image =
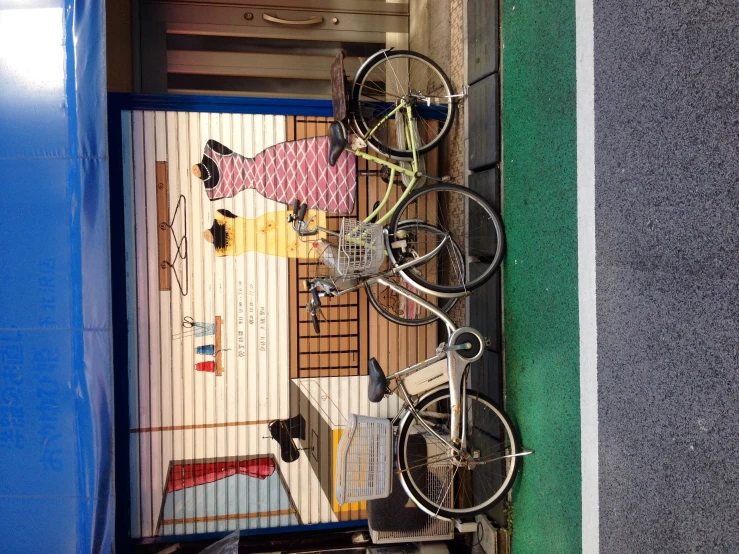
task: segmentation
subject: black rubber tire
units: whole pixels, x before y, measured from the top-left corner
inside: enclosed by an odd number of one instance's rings
[[[399,325],[408,326],[422,326],[436,321],[438,318],[435,314],[430,314],[426,317],[414,319],[407,319],[396,313],[390,310],[387,306],[383,305],[380,298],[381,292],[378,285],[374,285],[365,287],[369,302],[381,315],[390,321]],[[428,295],[423,295],[424,299],[429,300],[436,300],[440,303],[438,305],[443,312],[448,313],[461,297],[447,298],[435,298]],[[403,222],[400,222],[399,229],[403,229]],[[401,280],[403,278],[399,276],[394,279]]]
[[[395,58],[407,58],[423,64],[427,64],[439,77],[444,89],[438,96],[448,96],[454,93],[449,79],[439,65],[425,55],[407,50],[387,51],[356,76],[352,89],[351,105],[352,121],[358,134],[364,136],[376,125],[367,121],[362,108],[370,105],[368,100],[363,104],[362,98],[371,98],[362,92],[372,89],[369,85],[365,83],[366,78],[377,68]],[[418,154],[427,153],[438,146],[451,129],[456,113],[456,104],[450,98],[443,110],[427,106],[414,110],[414,116],[421,122],[425,121],[424,113],[440,117],[444,116],[439,131],[429,142],[417,147]],[[375,134],[367,140],[376,150],[385,155],[397,159],[412,159],[412,150],[384,142]],[[432,91],[423,91],[427,93]]]
[[[401,222],[413,220],[420,221],[429,218],[428,206],[437,206],[431,223],[434,227],[448,232],[457,248],[445,247],[439,255],[439,269],[432,280],[409,272],[409,277],[423,288],[442,293],[460,293],[474,290],[490,279],[501,264],[505,250],[505,238],[503,224],[496,210],[480,195],[470,189],[451,183],[441,183],[420,188],[410,194],[395,210],[389,226],[390,239],[394,240]],[[448,204],[464,201],[468,201],[467,211],[464,220],[460,222],[461,214],[448,215]],[[418,252],[422,254],[434,248],[433,236],[423,237],[418,233]],[[467,263],[475,263],[475,275],[467,271]],[[465,255],[463,259],[455,259],[456,253],[460,248]],[[397,253],[392,251],[388,254],[394,260]],[[465,228],[462,232],[458,230],[461,224]],[[455,200],[449,201],[453,194]]]
[[[519,454],[521,450],[518,434],[506,413],[491,399],[481,393],[469,390],[467,394],[468,407],[478,407],[472,417],[478,421],[489,413],[493,431],[497,420],[500,429],[505,436],[503,448],[497,447],[489,452],[490,463],[480,463],[487,457],[481,454],[477,461],[479,467],[469,468],[461,465],[455,469],[451,460],[446,472],[453,472],[452,488],[448,486],[449,482],[443,483],[439,490],[453,490],[453,500],[457,501],[461,498],[472,502],[470,506],[458,507],[440,506],[445,499],[432,493],[433,499],[429,498],[428,483],[428,469],[422,469],[422,464],[428,460],[428,447],[436,441],[438,447],[444,444],[422,428],[420,424],[414,426],[415,418],[411,412],[400,422],[397,451],[398,474],[405,489],[417,504],[432,513],[449,518],[470,517],[483,512],[502,499],[513,483],[522,461],[521,455],[503,459],[497,458],[506,451],[506,439],[508,454]],[[437,413],[449,409],[449,388],[442,388],[422,398],[414,408],[421,413],[429,406],[438,403],[431,411]],[[473,448],[486,442],[491,443],[501,442],[488,431],[483,432],[471,424],[468,429],[468,442]],[[417,438],[414,445],[409,445],[409,436],[424,438],[426,446],[426,454],[420,453]],[[443,424],[436,423],[434,430],[443,436]],[[442,459],[433,462],[436,477],[440,473],[438,469]],[[491,491],[482,490],[487,478]],[[427,423],[444,418],[429,416]],[[425,432],[425,436],[410,432],[412,430]],[[425,482],[427,490],[422,490]],[[499,469],[502,475],[496,475]]]

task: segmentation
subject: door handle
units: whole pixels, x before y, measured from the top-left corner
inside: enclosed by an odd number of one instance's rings
[[[303,20],[291,20],[283,19],[279,17],[270,15],[265,13],[262,18],[266,21],[279,24],[286,25],[307,26],[319,24],[323,22],[323,17],[317,16],[313,16],[307,19]]]

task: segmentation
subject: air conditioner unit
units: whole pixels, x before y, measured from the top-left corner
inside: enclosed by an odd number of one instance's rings
[[[455,527],[453,522],[442,520],[427,515],[428,519],[426,525],[419,529],[411,531],[377,531],[372,529],[370,524],[370,532],[373,543],[378,544],[390,544],[394,543],[451,540],[454,538]],[[436,468],[429,468],[429,474],[433,472],[437,474],[435,478],[430,478],[428,484],[430,491],[432,487],[437,487],[444,483],[448,483],[451,475],[442,476],[438,475],[438,471],[451,472],[451,467],[445,464]],[[450,493],[448,505],[451,506],[451,500],[452,496]]]
[[[453,522],[443,521],[429,516],[429,524],[419,530],[410,532],[384,531],[377,531],[370,529],[370,532],[373,543],[378,544],[388,544],[410,542],[449,540],[454,539],[454,526]]]

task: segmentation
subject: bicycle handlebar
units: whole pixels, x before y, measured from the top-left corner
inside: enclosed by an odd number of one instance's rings
[[[305,203],[301,203],[299,199],[296,198],[292,206],[292,213],[288,216],[287,220],[295,231],[301,236],[312,236],[318,234],[319,231],[331,232],[318,226],[309,230],[307,226],[313,219],[312,217],[306,225],[305,219],[308,209],[308,205]]]
[[[308,207],[306,203],[303,203],[300,207],[296,217],[298,221],[303,222],[304,219],[307,211]]]
[[[311,292],[313,300],[314,305],[320,308],[321,306],[320,296],[318,291],[316,287],[314,286],[311,290]]]

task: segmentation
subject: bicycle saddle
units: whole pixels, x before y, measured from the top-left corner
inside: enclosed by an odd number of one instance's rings
[[[328,161],[331,166],[335,166],[339,157],[348,144],[346,131],[342,123],[338,121],[333,121],[330,125],[328,133],[329,147],[329,156]]]
[[[368,368],[369,376],[368,395],[371,402],[375,403],[379,402],[383,399],[388,387],[386,377],[380,365],[374,357],[369,360]]]

